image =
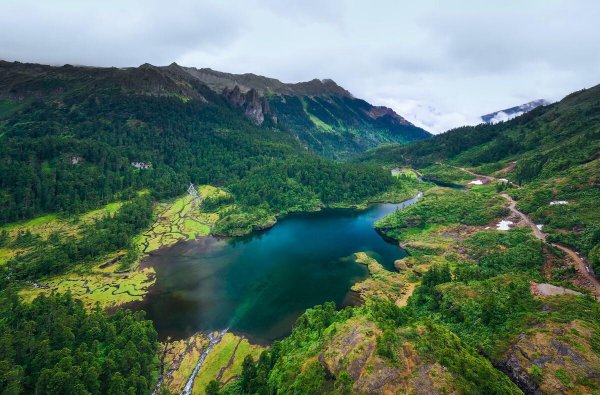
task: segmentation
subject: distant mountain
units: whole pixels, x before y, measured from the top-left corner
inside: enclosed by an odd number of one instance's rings
[[[34,64],[0,62],[0,99],[23,101],[32,98],[48,98],[76,92],[80,95],[93,95],[98,89],[111,89],[127,96],[148,96],[162,98],[174,97],[186,101],[223,105],[223,101],[258,126],[279,129],[291,135],[307,149],[327,158],[342,158],[385,143],[404,143],[425,139],[431,136],[428,132],[415,126],[389,108],[374,106],[356,97],[330,79],[314,79],[310,81],[297,83],[284,83],[279,80],[253,74],[230,74],[206,68],[201,69],[180,66],[175,63],[162,67],[145,64],[135,68],[106,68],[65,66],[57,67]]]
[[[550,102],[544,99],[539,99],[524,104],[481,116],[482,121],[485,123],[492,124],[500,122],[509,120],[521,115],[534,109],[540,106],[545,106],[551,104]]]
[[[370,151],[363,156],[363,160],[371,160],[401,164],[411,164],[419,167],[426,166],[439,162],[451,161],[462,165],[477,166],[488,163],[518,160],[517,171],[524,166],[526,160],[537,162],[532,167],[536,174],[525,178],[531,178],[540,173],[546,168],[549,173],[569,167],[569,163],[580,163],[598,158],[598,149],[600,149],[600,85],[591,88],[572,93],[558,102],[549,105],[539,106],[523,115],[502,123],[460,127],[435,136],[427,140],[404,146],[387,146]]]

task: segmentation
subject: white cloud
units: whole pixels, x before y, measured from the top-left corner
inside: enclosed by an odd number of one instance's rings
[[[490,119],[490,123],[493,124],[498,124],[496,123],[504,122],[517,117],[523,114],[523,112],[513,112],[515,113],[508,114],[503,111],[500,111],[495,114],[493,118]]]
[[[426,103],[409,100],[400,101],[388,100],[384,104],[394,109],[399,113],[416,125],[435,134],[443,132],[459,126],[472,125],[476,125],[482,122],[480,117],[476,116],[469,117],[463,113],[452,111],[440,111],[431,106]]]

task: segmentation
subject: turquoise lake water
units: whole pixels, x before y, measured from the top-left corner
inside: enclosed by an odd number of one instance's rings
[[[246,237],[221,239],[210,237],[183,243],[161,250],[159,255],[150,258],[149,263],[156,269],[157,283],[143,302],[138,305],[153,321],[160,337],[184,338],[198,331],[209,331],[227,328],[231,331],[247,335],[253,342],[268,343],[289,334],[296,319],[307,308],[329,301],[334,301],[340,307],[357,301],[350,291],[351,285],[367,277],[366,267],[353,261],[352,253],[363,251],[374,257],[388,269],[393,270],[393,261],[407,255],[397,244],[383,239],[372,227],[375,221],[415,200],[410,200],[403,204],[376,204],[365,210],[335,209],[303,214],[294,214],[281,219],[273,228]]]

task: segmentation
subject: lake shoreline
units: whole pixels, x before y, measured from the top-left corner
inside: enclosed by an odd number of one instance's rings
[[[370,250],[386,264],[385,270],[396,271],[393,265],[396,260],[408,255],[398,242],[377,232],[373,225],[379,219],[413,203],[423,196],[421,192],[398,203],[370,203],[363,207],[323,207],[316,211],[291,213],[281,217],[278,226],[237,237],[204,236],[191,240],[181,240],[153,251],[142,259],[138,268],[154,268],[158,277],[142,299],[122,306],[134,310],[143,310],[153,322],[161,338],[182,339],[191,333],[230,327],[231,332],[245,336],[254,344],[267,345],[289,334],[297,317],[305,310],[328,300],[334,300],[338,309],[363,304],[360,297],[351,287],[369,277],[368,271],[361,265],[343,263],[351,253]],[[262,243],[269,248],[256,257],[253,252],[248,258],[238,258],[248,247]],[[304,237],[288,230],[299,224],[312,230]],[[316,249],[314,258],[304,258],[307,247],[306,243],[310,243],[308,250]],[[333,244],[324,243],[323,237],[336,240]],[[232,300],[230,292],[240,294]],[[336,241],[341,237],[343,241],[341,247]],[[253,269],[258,263],[257,278]],[[211,318],[212,310],[219,314]],[[282,296],[291,293],[292,299]],[[323,247],[326,255],[319,255]],[[353,232],[348,240],[347,232]],[[271,267],[273,259],[278,263]],[[323,280],[335,274],[330,280]]]

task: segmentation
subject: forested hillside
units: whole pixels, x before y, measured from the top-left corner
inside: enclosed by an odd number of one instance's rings
[[[517,179],[524,182],[532,179],[539,175],[551,174],[556,171],[594,159],[599,147],[600,85],[592,88],[570,94],[560,102],[537,108],[512,120],[492,125],[482,125],[457,128],[436,136],[429,140],[415,143],[405,147],[391,146],[374,150],[365,155],[364,159],[385,162],[406,162],[422,167],[439,161],[450,160],[464,165],[477,166],[515,159],[528,159],[517,164],[516,172]]]
[[[570,94],[558,103],[538,108],[510,121],[491,125],[458,128],[425,141],[416,143],[406,147],[394,146],[384,147],[369,152],[362,160],[369,162],[396,164],[406,164],[422,168],[425,176],[439,178],[440,167],[431,166],[440,161],[459,167],[468,167],[477,173],[494,174],[523,186],[509,190],[521,209],[530,214],[550,234],[551,240],[560,241],[575,247],[587,255],[596,268],[600,270],[600,211],[597,206],[600,199],[600,85],[592,88]],[[453,177],[463,175],[467,173],[454,170]]]
[[[148,187],[155,199],[180,195],[190,183],[220,185],[235,184],[235,198],[247,205],[261,203],[271,215],[281,213],[298,204],[297,199],[314,203],[359,202],[386,189],[392,180],[379,168],[352,165],[340,165],[318,159],[285,127],[280,128],[273,123],[257,126],[223,95],[217,93],[191,76],[176,81],[166,70],[147,65],[134,69],[102,69],[12,64],[4,62],[2,66],[0,121],[0,202],[3,208],[0,214],[0,223],[24,219],[47,212],[82,212],[117,199],[131,197],[137,191]],[[278,177],[269,177],[269,172],[286,170],[297,182],[280,184]],[[252,182],[252,191],[238,181],[258,172],[262,174],[260,183]],[[384,118],[373,120],[364,112],[360,121],[384,128]],[[266,192],[287,196],[279,199],[256,199]],[[365,111],[372,107],[365,102],[345,97],[333,100],[362,103]],[[359,173],[364,174],[364,183],[356,184],[347,182]],[[294,100],[313,100],[293,96]]]
[[[313,211],[325,207],[363,206],[372,201],[406,199],[416,192],[413,180],[400,180],[378,165],[335,162],[327,158],[386,141],[406,141],[429,136],[413,126],[397,125],[398,117],[380,109],[369,115],[374,106],[350,97],[344,90],[320,95],[321,82],[296,87],[289,99],[342,107],[355,106],[355,114],[331,125],[318,121],[316,107],[299,114],[280,106],[282,122],[271,118],[257,123],[252,104],[268,104],[266,97],[247,91],[236,98],[234,91],[220,92],[174,66],[159,68],[148,65],[130,69],[105,69],[65,66],[59,67],[0,62],[0,303],[3,307],[0,316],[0,393],[91,393],[95,394],[150,393],[158,381],[159,365],[157,336],[149,320],[118,308],[121,304],[142,299],[155,282],[155,271],[140,267],[140,260],[158,248],[203,235],[239,235],[274,225],[278,216],[297,211]],[[303,133],[292,120],[306,118],[312,123],[305,128],[328,136],[328,150],[317,150],[297,136]],[[191,182],[197,185],[204,203],[200,209],[186,192]],[[269,100],[285,100],[283,96],[269,96]],[[370,135],[363,134],[362,127],[368,127]],[[334,137],[344,129],[345,137]]]

